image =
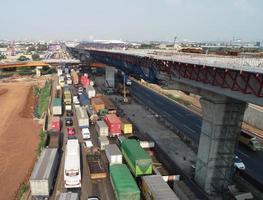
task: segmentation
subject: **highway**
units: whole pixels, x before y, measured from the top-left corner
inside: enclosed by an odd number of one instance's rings
[[[179,131],[185,134],[193,141],[197,144],[199,143],[200,134],[201,132],[202,118],[198,115],[185,108],[171,100],[170,100],[163,96],[135,82],[134,81],[130,89],[131,93],[142,101],[147,105],[153,110],[175,126]],[[239,146],[236,152],[237,155],[242,159],[246,166],[245,172],[247,173],[256,180],[262,184],[263,184],[263,152],[253,152],[247,148],[243,146]]]

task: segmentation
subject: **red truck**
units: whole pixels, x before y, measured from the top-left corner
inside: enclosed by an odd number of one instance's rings
[[[117,114],[109,114],[104,117],[104,120],[108,127],[109,131],[109,135],[110,137],[115,136],[117,136],[121,134],[121,120],[115,115]]]
[[[88,77],[88,74],[85,74],[81,76],[81,83],[84,88],[88,87],[90,83],[90,81]]]
[[[52,131],[56,132],[60,132],[61,125],[60,122],[60,117],[54,116],[52,119],[51,123],[51,127]]]

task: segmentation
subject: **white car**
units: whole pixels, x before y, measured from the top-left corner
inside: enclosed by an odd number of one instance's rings
[[[93,147],[93,145],[92,141],[88,140],[84,141],[84,148],[89,148]]]
[[[236,169],[244,171],[245,169],[245,165],[242,161],[238,156],[235,156],[234,161],[234,165]]]
[[[86,139],[90,139],[90,133],[89,128],[82,128],[81,131],[84,141]]]

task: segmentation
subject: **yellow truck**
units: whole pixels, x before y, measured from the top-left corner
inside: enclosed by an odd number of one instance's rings
[[[121,130],[123,134],[132,134],[133,132],[133,127],[132,123],[127,120],[128,119],[122,118],[121,119]]]

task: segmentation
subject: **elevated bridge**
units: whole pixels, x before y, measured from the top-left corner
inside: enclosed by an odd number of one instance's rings
[[[124,71],[128,74],[141,78],[147,81],[159,84],[166,88],[177,89],[197,94],[201,96],[202,114],[203,118],[196,165],[195,176],[196,181],[206,192],[212,196],[216,196],[226,190],[229,183],[233,168],[234,153],[238,144],[238,140],[241,129],[241,124],[246,106],[248,102],[263,106],[263,60],[259,58],[254,59],[242,58],[203,56],[198,56],[194,54],[179,54],[163,52],[131,51],[125,51],[82,49],[69,48],[71,54],[82,61],[92,59],[107,65],[113,66]]]

